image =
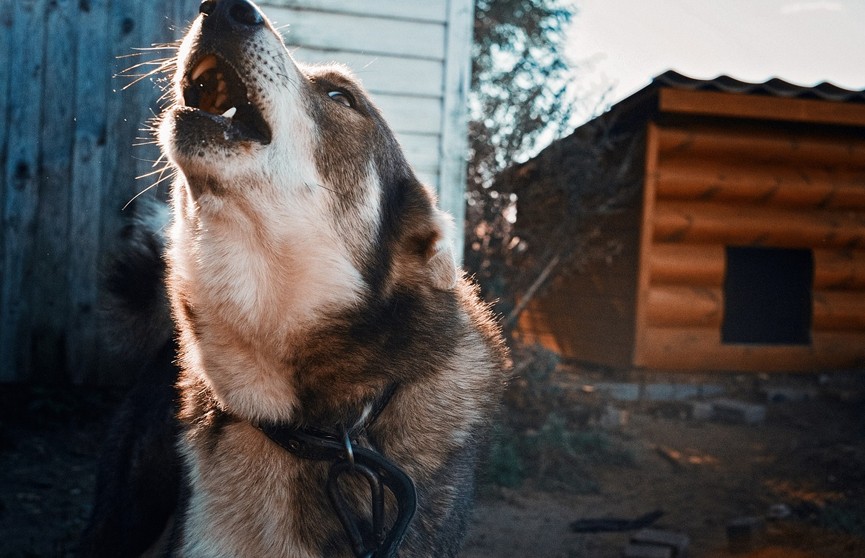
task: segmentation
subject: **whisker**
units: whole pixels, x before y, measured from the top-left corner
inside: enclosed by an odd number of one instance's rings
[[[120,73],[121,75],[126,74],[133,70],[146,66],[154,66],[165,67],[167,62],[171,62],[171,59],[159,59],[161,60],[144,61],[124,69]]]
[[[134,53],[120,54],[115,56],[116,59],[122,59],[134,57],[139,57],[144,55],[144,53],[140,52],[132,52]]]
[[[143,158],[139,157],[133,157],[135,156],[131,157],[135,160],[143,162],[153,163],[157,163],[159,162],[159,158],[156,160]],[[161,159],[161,154],[160,157]]]
[[[161,168],[155,170],[135,177],[136,181],[137,180],[149,177],[154,175],[159,174],[164,172],[166,167],[159,167]]]
[[[145,48],[137,47],[133,47],[130,49],[136,52],[131,52],[123,54],[119,54],[114,57],[117,59],[122,59],[136,57],[140,57],[148,54]]]
[[[133,47],[132,50],[146,52],[151,51],[170,50],[174,50],[178,49],[180,45],[180,41],[176,41],[171,43],[156,43],[149,47]]]
[[[175,177],[177,173],[175,171],[166,176],[162,176],[155,182],[134,196],[123,206],[122,211],[127,209],[129,205],[133,203],[135,200],[157,186],[164,181]],[[163,173],[171,167],[167,164],[165,167],[161,168],[159,172]],[[145,176],[150,176],[148,175],[142,175]]]
[[[176,62],[175,58],[156,59],[156,60],[147,61],[136,64],[122,70],[119,74],[127,74],[133,72],[131,71],[146,66],[157,66],[157,70],[167,69],[175,66]]]
[[[143,163],[159,163],[160,161],[164,156],[161,152],[158,157],[154,160],[155,159],[148,159],[141,157],[131,157],[137,161],[141,161]]]
[[[131,47],[132,53],[116,56],[119,58],[124,58],[134,56],[140,56],[150,52],[155,52],[167,50],[178,50],[182,41],[177,41],[172,43],[156,43],[148,47]]]
[[[150,59],[139,62],[131,67],[132,68],[143,65],[154,65],[172,61],[175,60],[175,56],[171,55],[173,56],[168,56]],[[145,55],[145,53],[134,53],[130,55],[119,55],[115,58],[120,59],[130,57],[130,56],[141,57]]]
[[[121,90],[125,90],[133,86],[147,78],[161,73],[159,70],[155,70],[155,71],[135,76],[129,75],[124,75],[122,74],[115,77],[137,77],[132,82],[124,86]]]
[[[176,56],[172,55],[148,59],[143,59],[125,68],[112,77],[117,78],[124,78],[132,80],[121,88],[126,90],[144,80],[150,78],[163,92],[157,101],[164,106],[172,91],[172,83],[171,76],[177,66]],[[154,182],[136,194],[122,207],[124,211],[137,199],[166,180],[172,179],[178,174],[171,165],[167,163],[165,155],[161,153],[156,159],[134,157],[135,160],[151,163],[152,171],[136,176],[137,180],[158,176]],[[176,51],[180,48],[181,40],[168,43],[155,43],[148,47],[132,47],[133,52],[117,56],[116,59],[131,59],[159,52]],[[151,108],[152,119],[139,129],[147,137],[137,137],[134,146],[139,147],[158,144],[158,140],[154,136],[158,131],[159,115]],[[136,70],[147,70],[141,73]]]
[[[164,153],[160,153],[159,157],[153,163],[154,168],[156,165],[162,163],[160,162],[165,162],[165,160],[166,158]]]
[[[157,102],[163,105],[164,107],[164,103],[165,103],[171,100],[169,98],[172,93],[172,89],[170,88],[166,88],[163,94],[158,98]]]
[[[140,62],[124,69],[113,77],[117,78],[121,77],[126,78],[135,78],[121,89],[125,90],[145,79],[162,74],[169,74],[176,66],[176,60],[173,56]],[[143,74],[133,73],[134,70],[145,67],[151,67],[153,68]],[[139,55],[143,53],[133,53]]]

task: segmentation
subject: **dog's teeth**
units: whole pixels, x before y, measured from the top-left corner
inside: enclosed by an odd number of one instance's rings
[[[232,107],[224,112],[222,116],[230,119],[233,118],[237,111],[237,107]]]
[[[193,71],[191,77],[193,81],[197,80],[203,73],[217,66],[217,60],[215,56],[210,55],[202,59],[198,64]]]

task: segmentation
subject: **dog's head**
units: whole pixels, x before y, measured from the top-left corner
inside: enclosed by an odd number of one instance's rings
[[[159,138],[164,152],[180,173],[173,194],[175,213],[174,251],[182,236],[185,250],[192,244],[195,254],[176,254],[171,264],[182,274],[210,277],[215,289],[240,289],[225,302],[239,311],[255,309],[250,319],[260,322],[262,313],[282,311],[268,291],[292,289],[295,293],[292,311],[280,318],[309,319],[317,310],[353,304],[370,293],[390,289],[395,281],[425,282],[435,289],[452,289],[457,276],[449,246],[449,220],[435,208],[431,195],[416,179],[393,134],[364,90],[346,68],[338,66],[302,66],[293,60],[278,33],[254,4],[245,0],[208,0],[201,4],[200,13],[181,44],[173,90],[173,103],[160,123]]]

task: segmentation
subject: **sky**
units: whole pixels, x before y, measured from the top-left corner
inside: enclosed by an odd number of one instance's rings
[[[612,104],[647,85],[652,77],[671,69],[694,78],[709,79],[725,74],[744,81],[761,82],[776,77],[801,85],[813,85],[825,81],[850,89],[865,89],[865,0],[575,0],[577,12],[570,29],[567,52],[576,69],[575,80],[591,111],[598,111],[598,104]]]

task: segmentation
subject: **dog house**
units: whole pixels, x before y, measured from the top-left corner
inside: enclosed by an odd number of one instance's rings
[[[610,262],[591,261],[585,271],[560,278],[543,296],[535,299],[521,317],[517,333],[524,341],[542,343],[569,358],[612,366],[667,370],[795,371],[862,367],[865,363],[865,92],[849,91],[826,84],[804,89],[778,80],[753,85],[724,77],[702,82],[669,72],[656,78],[650,86],[614,107],[604,118],[616,120],[616,130],[633,134],[644,152],[638,162],[636,193],[621,212],[595,217],[598,233],[618,243],[621,253]]]

